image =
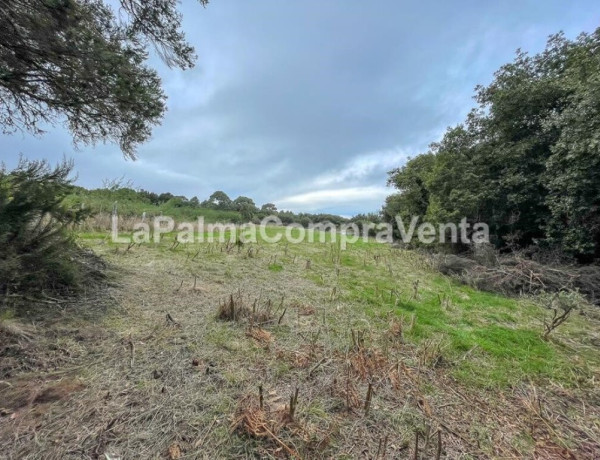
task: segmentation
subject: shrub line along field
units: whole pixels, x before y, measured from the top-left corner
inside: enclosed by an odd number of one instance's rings
[[[247,457],[340,458],[492,458],[589,459],[600,458],[600,392],[596,384],[600,367],[600,311],[585,306],[543,341],[543,323],[549,313],[530,298],[509,298],[474,290],[435,272],[424,255],[372,242],[353,243],[343,252],[336,243],[266,244],[202,243],[174,246],[173,235],[166,235],[159,244],[113,245],[104,233],[80,234],[80,242],[105,258],[111,268],[111,281],[106,287],[65,303],[55,298],[31,308],[28,315],[41,320],[19,327],[18,308],[7,309],[5,321],[14,321],[14,331],[5,330],[0,397],[3,406],[0,422],[4,458],[243,458]],[[284,230],[269,227],[271,235]]]

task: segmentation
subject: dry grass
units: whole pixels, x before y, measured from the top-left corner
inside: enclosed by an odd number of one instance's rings
[[[120,282],[73,305],[55,305],[34,321],[14,317],[0,332],[2,343],[0,389],[0,440],[5,458],[32,459],[177,458],[437,458],[566,458],[591,459],[600,457],[600,394],[582,371],[580,386],[567,386],[546,380],[491,390],[466,385],[451,376],[445,336],[414,341],[410,338],[419,331],[418,310],[413,316],[371,315],[367,304],[353,299],[338,281],[351,271],[337,268],[344,254],[334,258],[326,245],[297,249],[259,245],[248,258],[248,248],[238,252],[215,244],[171,249],[167,240],[160,245],[136,247],[126,253],[105,245],[97,246],[116,268]],[[402,272],[389,255],[364,253],[359,260],[388,276]],[[431,288],[422,272],[417,279],[407,278],[403,296],[411,298],[418,278],[417,296],[426,297]],[[275,273],[267,268],[275,256],[284,269]],[[389,298],[391,292],[378,289],[374,295]],[[410,267],[420,266],[416,260],[409,259]],[[460,307],[452,305],[452,315]]]
[[[234,419],[231,425],[231,429],[241,434],[255,438],[265,438],[273,444],[272,450],[276,453],[283,453],[296,458],[301,457],[298,452],[281,438],[289,438],[301,437],[306,431],[294,419],[294,406],[297,402],[298,390],[290,397],[290,405],[280,404],[281,398],[271,395],[270,401],[263,401],[262,388],[261,386],[259,397],[249,395],[241,399],[238,405]]]

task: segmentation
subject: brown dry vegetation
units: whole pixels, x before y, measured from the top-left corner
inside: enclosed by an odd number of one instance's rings
[[[259,251],[216,244],[173,247],[172,243],[117,248],[92,237],[88,243],[112,265],[114,283],[69,304],[56,301],[30,306],[28,315],[15,314],[25,306],[7,305],[1,336],[0,399],[0,457],[13,459],[198,458],[491,458],[588,459],[600,458],[600,398],[597,362],[588,358],[598,353],[598,318],[594,310],[576,318],[547,345],[553,352],[568,353],[575,363],[564,380],[542,373],[495,384],[476,384],[465,376],[468,362],[493,370],[494,362],[476,347],[456,353],[445,334],[422,336],[427,316],[421,305],[436,304],[453,322],[462,317],[461,298],[469,306],[477,294],[434,275],[416,255],[383,247],[352,248],[350,255],[340,254],[327,244],[291,246],[262,244]],[[353,278],[360,269],[374,286],[367,300],[355,296],[368,282]],[[398,281],[397,290],[387,291],[377,283],[384,278]],[[487,318],[469,328],[474,331],[493,320]],[[440,282],[450,286],[448,293],[439,293]],[[284,268],[273,272],[274,259]]]

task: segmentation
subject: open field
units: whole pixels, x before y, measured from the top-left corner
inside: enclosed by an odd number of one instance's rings
[[[336,243],[246,244],[199,243],[175,246],[170,235],[160,243],[130,247],[112,245],[104,234],[80,234],[80,242],[104,257],[110,268],[110,284],[71,304],[48,298],[47,303],[28,306],[27,320],[15,306],[5,305],[2,316],[14,328],[2,331],[2,363],[0,367],[0,457],[13,459],[180,458],[486,458],[600,459],[600,309],[582,308],[545,341],[540,337],[547,312],[529,299],[511,299],[465,287],[433,271],[422,255],[374,243],[355,243],[343,252]]]

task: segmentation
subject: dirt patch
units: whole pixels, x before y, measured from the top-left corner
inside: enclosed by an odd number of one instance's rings
[[[68,400],[73,397],[76,393],[81,391],[86,387],[81,381],[74,379],[64,379],[48,382],[19,378],[4,383],[4,388],[0,389],[0,396],[3,402],[3,409],[6,411],[14,412],[24,408],[64,401]]]

